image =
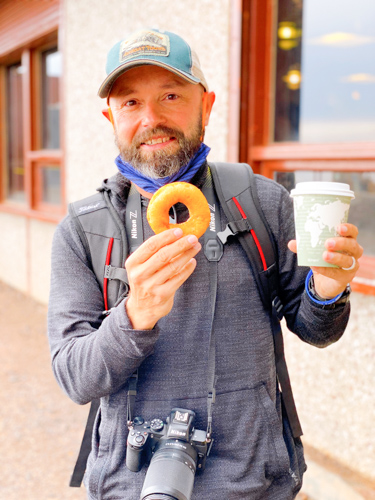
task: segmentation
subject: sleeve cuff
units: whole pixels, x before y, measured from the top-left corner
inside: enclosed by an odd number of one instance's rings
[[[127,356],[133,358],[143,358],[149,355],[153,352],[154,346],[159,336],[159,329],[157,324],[152,330],[134,330],[125,310],[125,299],[114,308],[106,320],[111,324],[110,329],[117,346],[122,348],[127,352]]]
[[[343,296],[344,292],[342,292],[333,298],[328,300],[323,299],[316,293],[314,285],[313,274],[311,268],[305,280],[305,289],[308,296],[311,301],[321,306],[328,306],[336,304],[342,296]]]

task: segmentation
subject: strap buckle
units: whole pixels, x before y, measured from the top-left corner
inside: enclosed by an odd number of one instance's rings
[[[104,272],[104,278],[106,278],[110,280],[119,280],[126,284],[128,284],[127,272],[125,268],[121,268],[109,265],[105,265]]]
[[[136,389],[138,381],[138,370],[136,370],[130,377],[128,380],[128,392],[132,391],[136,391]]]
[[[204,253],[208,261],[218,262],[221,258],[223,254],[223,246],[221,242],[216,239],[210,239],[205,243]]]
[[[281,321],[284,315],[283,312],[283,305],[279,297],[277,296],[275,296],[272,301],[272,306],[279,321]]]
[[[232,221],[228,223],[224,231],[218,232],[217,235],[221,242],[224,244],[227,242],[228,237],[235,236],[240,233],[245,232],[249,232],[252,230],[252,226],[247,218],[243,218],[236,221]]]
[[[216,391],[214,387],[208,394],[208,398],[210,402],[210,403],[214,404],[216,400]]]
[[[234,236],[235,234],[230,227],[229,224],[228,224],[224,230],[224,231],[219,232],[218,231],[217,236],[222,243],[223,244],[225,244],[226,243],[229,236]]]

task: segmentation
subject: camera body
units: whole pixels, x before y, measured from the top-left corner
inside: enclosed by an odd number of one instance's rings
[[[204,470],[207,455],[208,443],[206,431],[194,429],[195,411],[189,410],[174,407],[165,422],[158,418],[145,422],[142,417],[136,417],[129,429],[127,444],[126,463],[127,468],[134,472],[140,471],[143,465],[149,464],[140,499],[157,498],[157,494],[166,496],[159,498],[169,498],[179,500],[189,500],[191,496],[196,472]]]

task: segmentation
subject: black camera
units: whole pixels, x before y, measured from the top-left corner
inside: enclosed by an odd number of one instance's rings
[[[167,500],[190,500],[192,493],[196,471],[204,471],[208,445],[207,433],[202,430],[196,430],[194,426],[195,412],[186,409],[174,408],[165,422],[157,418],[150,421],[145,421],[140,417],[136,417],[129,428],[129,433],[127,442],[126,465],[132,472],[138,472],[144,464],[149,464],[141,494],[140,499],[145,500],[163,499]]]

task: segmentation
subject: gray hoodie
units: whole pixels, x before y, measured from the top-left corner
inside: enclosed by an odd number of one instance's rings
[[[51,290],[49,309],[49,336],[54,374],[67,395],[78,404],[85,404],[96,398],[102,399],[94,430],[92,449],[85,476],[85,487],[91,500],[138,499],[146,473],[145,467],[138,473],[130,472],[125,465],[127,433],[127,379],[139,367],[138,391],[134,412],[147,420],[157,417],[165,420],[174,406],[196,411],[196,428],[205,430],[207,426],[207,366],[211,316],[210,311],[209,265],[202,251],[197,257],[197,269],[176,294],[172,311],[150,331],[133,331],[122,301],[103,322],[103,295],[71,218],[67,217],[58,225],[53,242]],[[217,394],[213,412],[213,446],[204,472],[196,476],[192,500],[288,500],[294,498],[301,487],[305,466],[301,441],[292,437],[288,423],[283,417],[280,396],[276,381],[274,350],[270,319],[262,304],[247,258],[240,244],[231,238],[225,246],[224,255],[218,264],[218,286],[215,318]],[[327,311],[311,301],[304,290],[304,281],[309,268],[297,267],[295,255],[287,249],[287,242],[294,237],[292,203],[287,190],[271,180],[257,175],[257,186],[261,204],[277,244],[281,296],[288,328],[304,341],[322,348],[338,340],[343,333],[349,316],[349,303]],[[120,218],[124,221],[129,184],[118,174],[105,182]],[[153,234],[146,220],[147,199],[143,199],[142,211],[145,239]],[[192,181],[201,187],[205,172]],[[183,207],[179,207],[179,221],[187,216]],[[225,214],[221,213],[222,230],[226,223]]]

